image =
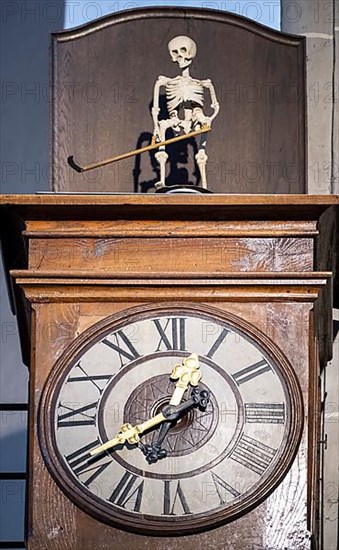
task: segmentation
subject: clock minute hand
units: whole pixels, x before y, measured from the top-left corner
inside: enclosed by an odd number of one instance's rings
[[[193,353],[187,358],[183,359],[182,363],[175,365],[170,377],[173,380],[177,380],[175,389],[169,403],[171,405],[178,405],[181,401],[189,385],[197,387],[202,377],[202,372],[200,371],[200,367],[197,353]],[[156,445],[161,445],[172,425],[172,421],[166,421],[161,426]]]

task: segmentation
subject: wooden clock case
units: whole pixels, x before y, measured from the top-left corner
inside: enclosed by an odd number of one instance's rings
[[[208,547],[236,550],[278,548],[308,549],[317,542],[319,510],[320,397],[320,370],[331,357],[331,333],[332,273],[335,269],[335,207],[339,198],[331,196],[279,195],[203,195],[199,196],[67,195],[15,196],[1,196],[4,258],[14,306],[17,314],[24,358],[30,369],[30,405],[28,509],[27,542],[29,550],[125,549],[134,550],[142,548],[170,550],[178,547],[177,537],[147,536],[120,530],[100,522],[74,505],[54,481],[45,465],[37,436],[38,408],[45,382],[56,361],[79,334],[108,316],[138,305],[169,303],[206,304],[239,317],[263,331],[288,358],[298,378],[304,401],[304,426],[301,442],[290,472],[268,498],[248,513],[225,525],[209,531],[180,537],[179,544],[188,549]]]

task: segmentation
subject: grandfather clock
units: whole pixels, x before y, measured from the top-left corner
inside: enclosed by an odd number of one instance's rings
[[[190,548],[303,548],[316,547],[319,511],[320,367],[330,356],[330,317],[333,238],[336,197],[219,195],[179,196],[48,195],[44,196],[1,196],[5,258],[16,302],[22,342],[30,342],[30,414],[27,548],[32,549],[148,548],[167,549],[180,545]],[[201,375],[185,381],[183,390],[177,390],[178,377],[171,378],[172,369],[187,367],[191,359]],[[117,435],[145,424],[138,441],[116,440]],[[183,411],[177,419],[158,418],[170,403],[174,412]],[[145,449],[160,450],[166,451],[150,461]],[[207,402],[191,404],[195,394],[208,395]],[[97,455],[95,450],[113,440],[113,445]]]
[[[339,197],[306,196],[305,172],[304,41],[218,11],[157,8],[117,14],[80,28],[52,36],[52,189],[58,193],[1,197],[2,242],[9,287],[19,324],[23,354],[30,371],[27,543],[29,550],[160,550],[213,548],[223,550],[308,550],[318,547],[319,520],[320,418],[320,370],[331,357],[331,329],[332,279],[335,272],[335,219]],[[100,95],[93,99],[93,85]]]

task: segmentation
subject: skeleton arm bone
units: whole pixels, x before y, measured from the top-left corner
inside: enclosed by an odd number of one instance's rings
[[[161,87],[166,85],[169,79],[167,77],[160,75],[157,80],[154,86],[153,97],[153,106],[151,111],[154,125],[154,135],[157,139],[161,140],[159,123],[159,117],[160,109],[159,105],[160,89]]]
[[[220,108],[220,104],[217,100],[215,89],[210,79],[208,79],[203,81],[203,86],[209,90],[211,99],[211,106],[214,111],[213,115],[209,118],[210,122],[212,122],[219,112]]]

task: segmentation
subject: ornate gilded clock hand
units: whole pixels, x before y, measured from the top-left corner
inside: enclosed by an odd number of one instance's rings
[[[181,364],[178,364],[174,367],[170,377],[173,380],[177,380],[176,387],[169,403],[171,405],[178,405],[181,401],[185,392],[190,384],[193,388],[198,385],[202,377],[202,373],[201,373],[197,354],[193,353],[190,356],[184,359]]]
[[[202,377],[197,353],[192,353],[189,357],[183,359],[182,363],[175,365],[170,377],[173,380],[177,380],[175,389],[169,403],[171,405],[178,405],[181,401],[189,385],[196,387],[199,383]],[[146,460],[150,463],[155,463],[158,459],[165,458],[167,454],[166,450],[160,447],[173,423],[172,421],[165,421],[162,425],[155,445],[145,445],[141,443],[140,444],[141,449],[145,456]]]

